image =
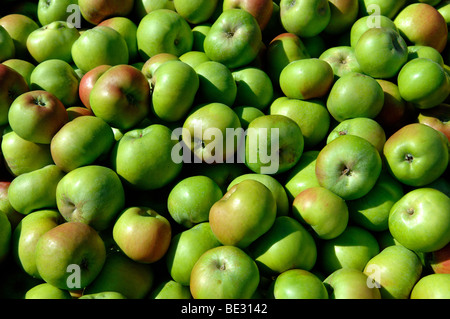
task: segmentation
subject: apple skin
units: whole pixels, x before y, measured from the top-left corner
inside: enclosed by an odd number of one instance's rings
[[[211,229],[209,222],[208,221],[197,224],[190,228],[182,231],[174,235],[172,239],[168,250],[165,257],[166,266],[171,277],[176,282],[184,286],[189,286],[192,269],[197,261],[203,253],[211,249],[222,245],[217,239]]]
[[[386,165],[390,173],[403,184],[416,187],[423,186],[432,182],[442,175],[445,171],[448,164],[449,155],[448,148],[448,141],[443,134],[424,124],[417,123],[413,123],[403,127],[390,136],[386,142],[383,150],[383,154],[386,160]]]
[[[84,19],[90,23],[96,25],[110,17],[115,16],[126,16],[131,13],[134,4],[134,0],[127,0],[123,1],[117,0],[108,1],[104,0],[97,0],[93,1],[85,0],[78,0],[79,9]]]
[[[65,107],[57,97],[51,93],[42,90],[30,91],[23,94],[17,98],[11,105],[8,114],[8,119],[11,129],[17,133],[22,138],[35,143],[44,144],[49,144],[54,136],[68,121],[68,114]]]
[[[30,33],[35,30],[39,28],[38,23],[31,18],[23,14],[12,13],[3,16],[0,19],[0,26],[3,26],[13,40],[15,48],[15,57],[20,59],[29,60],[30,56],[26,44],[27,39]]]
[[[56,190],[56,201],[57,207],[64,219],[69,222],[83,222],[98,231],[103,230],[113,225],[119,213],[123,210],[125,203],[125,193],[120,180],[116,173],[111,169],[105,166],[89,165],[72,170],[63,177],[58,184]]]
[[[269,0],[223,0],[223,11],[234,8],[242,9],[247,11],[253,15],[257,21],[262,32],[266,27],[271,17],[273,12],[274,2]]]
[[[444,247],[438,250],[432,252],[428,254],[426,254],[426,265],[430,267],[434,273],[446,274],[450,274],[450,243]]]
[[[450,299],[450,288],[449,290],[450,282],[450,274],[430,274],[420,278],[418,282],[414,286],[411,292],[410,299]]]
[[[425,187],[412,190],[406,194],[392,206],[389,216],[389,229],[393,237],[402,245],[411,250],[418,252],[432,252],[444,248],[450,241],[450,198],[443,193],[435,189]]]
[[[3,62],[10,59],[14,58],[15,54],[15,48],[14,43],[11,37],[4,27],[0,25],[0,46],[1,50],[0,57],[0,62]]]
[[[3,64],[11,68],[19,73],[25,80],[28,86],[30,85],[30,80],[31,74],[35,67],[35,65],[29,61],[18,59],[13,58],[5,61],[1,64]]]
[[[112,67],[109,65],[100,65],[85,73],[82,77],[79,82],[79,96],[80,100],[83,104],[83,105],[89,109],[91,109],[90,102],[90,93],[97,80],[108,70]]]
[[[239,248],[234,246],[220,246],[208,250],[199,257],[192,270],[190,281],[190,290],[194,299],[250,299],[257,289],[260,279],[258,268],[254,261],[249,255]]]
[[[21,74],[10,67],[0,63],[0,125],[3,126],[8,124],[8,114],[10,106],[17,97],[25,92],[29,91],[29,86],[25,79]]]
[[[147,117],[150,111],[149,102],[150,104],[150,87],[148,82],[143,73],[139,70],[129,65],[117,65],[111,67],[102,74],[95,83],[89,95],[89,104],[94,114],[113,127],[124,130],[128,130],[134,127]]]
[[[229,9],[222,12],[212,25],[204,40],[204,51],[211,60],[219,62],[231,69],[239,68],[248,64],[256,58],[260,50],[262,39],[262,33],[257,21],[250,13],[242,9]]]
[[[175,10],[173,0],[135,0],[134,8],[133,12],[137,19],[141,20],[144,16],[152,11],[159,9],[166,9]]]
[[[435,107],[425,110],[421,110],[417,117],[418,122],[429,126],[443,133],[447,138],[450,142],[450,121],[449,123],[450,115],[450,105],[444,103]]]
[[[192,295],[191,295],[189,286],[185,286],[171,279],[168,279],[163,281],[153,289],[149,296],[149,299],[192,299]]]
[[[198,65],[204,62],[211,61],[207,56],[205,52],[203,51],[197,51],[193,50],[185,53],[180,56],[179,59],[183,62],[189,65],[195,69]]]
[[[37,12],[36,12],[39,23],[43,26],[47,25],[55,21],[66,21],[72,13],[67,11],[68,6],[78,4],[78,0],[69,0],[53,1],[39,0],[37,6]]]
[[[8,190],[11,183],[10,181],[0,181],[0,211],[1,211],[6,214],[7,217],[11,224],[12,229],[13,231],[24,217],[25,216],[21,214],[14,209],[11,205],[8,198]]]
[[[212,25],[210,22],[204,22],[206,23],[201,23],[196,25],[192,27],[193,39],[193,43],[192,50],[190,51],[204,52],[204,41],[206,37],[206,36],[210,30]]]
[[[340,268],[335,271],[325,278],[323,282],[329,294],[329,299],[381,299],[380,291],[376,286],[372,287],[368,287],[368,276],[361,271],[353,268]]]
[[[409,47],[408,45],[408,61],[412,60],[412,59],[421,57],[422,58],[428,58],[439,64],[443,67],[445,66],[444,60],[442,54],[435,49],[429,46],[414,45],[410,45]]]
[[[93,116],[82,116],[74,119],[66,123],[53,137],[50,144],[50,150],[54,163],[64,171],[69,172],[79,167],[92,164],[98,160],[105,158],[113,147],[115,142],[113,131],[109,125],[100,118]]]
[[[408,299],[414,286],[419,279],[422,273],[423,267],[417,255],[412,251],[400,245],[396,245],[387,247],[368,261],[364,269],[364,273],[374,280],[374,285],[377,284],[380,286],[381,299]]]
[[[302,269],[290,269],[277,276],[274,283],[273,294],[275,299],[328,299],[328,293],[324,284],[317,276],[310,272]]]
[[[395,17],[402,8],[410,1],[404,0],[359,0],[360,10],[360,14],[364,16],[374,14],[373,9],[374,6],[377,5],[377,9],[380,9],[379,13],[381,16],[385,16],[391,19]]]
[[[36,286],[35,286],[28,290],[25,294],[24,299],[41,299],[39,300],[48,299],[54,300],[57,299],[73,299],[69,291],[56,287],[48,283],[42,283]]]
[[[118,217],[113,226],[113,237],[119,248],[130,258],[135,261],[143,263],[153,263],[161,259],[165,254],[170,244],[172,233],[171,225],[167,219],[152,209],[145,207],[131,207],[124,210]]]
[[[235,102],[234,100],[235,106],[242,105],[254,107],[265,111],[272,101],[274,96],[274,90],[272,82],[267,73],[261,69],[255,67],[247,66],[248,67],[243,67],[233,71],[232,74],[237,87],[237,92]]]
[[[330,34],[340,34],[344,32],[349,30],[358,17],[359,11],[359,0],[330,0],[329,3],[331,16],[328,24],[324,30],[325,33]]]
[[[212,230],[217,239],[224,245],[229,245],[238,247],[243,249],[247,247],[258,238],[268,231],[272,226],[276,217],[277,208],[275,199],[270,189],[260,182],[252,179],[246,179],[231,187],[223,197],[212,205],[209,214],[209,222]]]
[[[398,29],[393,20],[392,20],[386,16],[382,15],[378,16],[374,16],[370,15],[371,16],[363,16],[356,20],[352,26],[350,30],[350,43],[351,47],[355,48],[361,36],[367,31],[372,28],[389,28],[393,30],[398,32]]]
[[[175,11],[179,13],[183,18],[191,24],[195,25],[203,23],[209,20],[215,11],[219,3],[219,0],[198,0],[194,1],[174,0],[173,4]]]
[[[240,121],[241,125],[244,130],[246,130],[251,121],[252,121],[258,117],[266,115],[259,109],[255,107],[247,106],[237,106],[232,109],[237,115]]]
[[[347,73],[352,72],[357,72],[362,73],[361,67],[355,55],[355,49],[350,46],[339,46],[333,47],[327,49],[320,54],[319,59],[323,60],[329,63],[332,68],[334,75],[334,79],[335,81],[342,76]]]
[[[79,297],[78,299],[129,299],[122,294],[118,292],[108,291],[104,292],[102,292],[89,294],[85,294]]]
[[[2,211],[0,211],[0,231],[1,229],[0,235],[1,233],[0,240],[0,264],[1,264],[6,260],[10,253],[11,249],[12,235],[13,231],[12,226],[9,220],[7,214]]]

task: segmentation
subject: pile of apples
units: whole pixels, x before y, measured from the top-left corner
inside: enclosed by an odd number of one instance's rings
[[[0,124],[1,128],[0,231],[0,298],[55,299],[122,298],[139,299],[450,299],[450,186],[449,175],[450,105],[450,54],[448,26],[450,22],[450,1],[422,0],[30,0],[22,2],[7,0],[0,21]]]

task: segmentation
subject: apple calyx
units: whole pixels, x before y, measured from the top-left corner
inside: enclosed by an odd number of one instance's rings
[[[405,161],[410,162],[408,163],[412,163],[414,159],[414,156],[412,154],[408,153],[405,155]]]
[[[408,208],[406,211],[407,214],[411,216],[415,213],[414,208]]]

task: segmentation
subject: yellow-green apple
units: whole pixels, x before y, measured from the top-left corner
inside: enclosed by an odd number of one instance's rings
[[[73,43],[80,37],[80,32],[71,25],[64,21],[54,21],[31,32],[28,37],[26,42],[27,48],[30,54],[37,63],[40,63],[46,60],[53,59],[59,59],[72,64],[72,57],[71,50]]]
[[[371,15],[367,16],[363,16],[354,22],[350,30],[350,46],[355,47],[359,40],[362,35],[367,31],[372,28],[389,28],[394,30],[398,32],[398,30],[393,20],[383,15]]]
[[[291,62],[281,71],[279,81],[280,87],[285,96],[296,99],[307,100],[315,98],[320,98],[326,96],[329,92],[333,84],[334,76],[333,70],[330,64],[327,62],[317,58],[308,58]]]
[[[107,156],[114,145],[115,141],[113,132],[110,126],[103,120],[95,116],[82,116],[74,119],[66,123],[54,136],[50,144],[51,153],[54,163],[64,171],[69,172],[79,167],[92,164],[99,160],[103,159]]]
[[[336,47],[331,47],[327,49],[320,54],[319,59],[323,60],[329,63],[333,71],[334,75],[334,79],[336,80],[345,74],[351,72],[362,72],[361,66],[356,58],[355,53],[355,49],[350,46],[338,46]]]
[[[122,35],[127,45],[129,56],[129,64],[138,60],[139,56],[137,46],[137,26],[134,21],[127,17],[123,16],[115,16],[102,21],[97,25],[102,26],[106,26],[111,28],[115,30]]]
[[[149,82],[152,91],[155,83],[154,84],[155,79],[153,77],[157,68],[162,64],[170,60],[179,60],[179,57],[171,53],[167,53],[163,52],[157,54],[146,60],[142,66],[141,70]],[[191,52],[193,51],[188,51]]]
[[[96,27],[88,29],[81,33],[79,38],[73,43],[71,51],[74,64],[84,73],[100,65],[109,65],[113,66],[121,64],[127,64],[129,61],[129,55],[127,43],[121,34],[112,28],[105,26],[96,26]]]
[[[5,133],[2,137],[1,146],[4,164],[9,172],[14,176],[18,176],[24,173],[30,172],[43,167],[54,163],[50,149],[50,145],[46,144],[39,144],[22,139],[18,134],[13,131]]]
[[[219,62],[231,69],[238,68],[247,65],[255,59],[260,51],[262,40],[262,33],[257,21],[247,10],[233,8],[223,11],[220,15],[214,22],[211,27],[204,40],[204,51],[211,60]]]
[[[444,18],[447,24],[447,28],[449,28],[450,22],[450,2],[448,1],[443,1],[439,3],[435,6],[435,7]],[[450,35],[448,35],[448,40],[450,37]]]
[[[81,222],[86,224],[98,231],[104,230],[113,225],[119,213],[123,210],[125,203],[125,193],[121,181],[115,172],[106,166],[88,165],[89,166],[80,167],[69,172],[59,182],[56,189],[56,201],[57,207],[64,219],[69,222]]]
[[[324,30],[325,33],[330,34],[340,34],[344,32],[349,30],[353,24],[358,18],[359,10],[359,0],[329,0],[329,3],[331,15],[330,20],[328,24]]]
[[[138,52],[143,60],[147,60],[156,54],[164,52],[173,54],[179,56],[186,52],[191,51],[193,43],[193,35],[191,27],[187,21],[179,14],[176,11],[168,9],[159,9],[150,12],[141,19],[138,25],[137,34],[137,38]]]
[[[205,53],[205,57],[210,61],[206,61],[195,66],[194,67],[199,79],[199,85],[196,102],[201,104],[206,103],[214,103],[214,102],[226,104],[228,106],[232,107],[237,97],[238,86],[230,69],[220,62],[210,60]]]
[[[258,238],[268,231],[272,226],[276,217],[277,211],[276,201],[271,190],[262,183],[253,179],[246,179],[231,187],[223,197],[212,205],[209,215],[209,222],[212,230],[217,239],[224,245],[229,245],[241,248],[246,248]]]
[[[153,263],[163,258],[169,247],[172,235],[172,228],[169,221],[164,217],[151,208],[134,206],[127,208],[121,212],[117,219],[114,223],[112,232],[114,241],[125,255],[135,261],[143,263]]]
[[[9,255],[11,250],[12,227],[7,215],[2,211],[0,211],[0,231],[1,229],[0,236],[0,264],[2,264],[4,260],[6,260],[7,259]]]
[[[78,94],[79,78],[70,64],[60,59],[50,59],[37,64],[30,76],[30,90],[44,90],[49,92],[56,96],[66,107],[73,106],[78,102],[79,96]]]
[[[88,294],[84,294],[81,296],[76,299],[129,299],[121,293],[112,291],[105,291],[107,292],[103,292]]]
[[[262,110],[258,108],[250,106],[235,106],[232,110],[237,114],[240,121],[243,129],[246,130],[251,121],[252,121],[256,118],[265,115]]]
[[[269,276],[277,275],[290,269],[300,268],[309,271],[314,267],[317,259],[317,248],[315,240],[302,224],[290,216],[281,216],[276,218],[272,228],[254,242],[248,248],[249,254],[255,261],[262,275]]]
[[[8,121],[11,129],[24,139],[35,143],[44,144],[49,144],[54,136],[68,121],[68,114],[65,107],[59,99],[52,93],[42,90],[27,92],[17,97],[11,105],[8,114]]]
[[[360,270],[352,268],[340,268],[327,276],[323,282],[329,294],[329,299],[370,299],[381,299],[381,295],[378,287],[374,285],[369,287],[368,283],[369,277]]]
[[[192,51],[197,51],[204,52],[204,38],[205,40],[207,34],[210,30],[212,25],[211,23],[199,23],[201,24],[194,25],[192,28],[193,38],[193,42]]]
[[[78,4],[78,0],[57,0],[59,1],[51,0],[39,0],[37,6],[37,10],[36,14],[40,25],[44,26],[53,22],[58,21],[67,21],[71,14],[73,13],[69,10],[69,6]]]
[[[191,24],[195,25],[206,22],[211,18],[217,7],[219,2],[218,0],[198,0],[194,1],[178,0],[173,0],[173,5],[176,12],[180,14],[183,18]]]
[[[410,3],[399,12],[395,17],[394,22],[403,38],[411,44],[431,46],[440,52],[442,52],[446,46],[448,35],[448,30],[446,22],[441,13],[434,7],[425,3]]]
[[[292,216],[299,221],[306,227],[312,230],[312,233],[319,238],[327,240],[341,235],[346,228],[349,220],[349,211],[346,202],[340,197],[324,187],[312,187],[300,192],[295,198],[292,204]]]
[[[151,99],[151,107],[154,114],[160,119],[167,122],[173,122],[181,120],[186,117],[194,102],[195,97],[199,89],[199,77],[193,67],[179,60],[172,60],[162,64],[154,71],[152,79],[153,84]]]
[[[411,45],[409,46],[408,47],[408,61],[409,61],[416,58],[427,58],[439,64],[443,67],[445,67],[444,62],[444,60],[442,54],[434,48],[429,46],[421,45]]]
[[[65,222],[60,213],[55,209],[36,210],[31,214],[26,215],[20,222],[15,229],[13,233],[11,250],[16,263],[26,273],[32,277],[42,279],[38,272],[35,259],[36,247],[38,241],[44,233],[57,226]]]
[[[315,36],[322,32],[326,28],[330,21],[331,15],[330,2],[327,0],[304,0],[302,1],[280,0],[280,16],[283,27],[287,32],[296,34],[300,37],[304,37],[306,38]]]
[[[112,66],[108,65],[100,65],[85,73],[82,77],[79,82],[79,98],[82,103],[86,108],[91,109],[90,102],[90,93],[96,81]]]
[[[8,190],[11,183],[11,181],[9,180],[2,180],[4,181],[0,181],[0,211],[3,211],[6,215],[11,224],[12,229],[13,231],[24,217],[25,216],[21,214],[14,209],[11,205],[8,198]]]
[[[0,64],[0,125],[3,126],[8,124],[8,114],[10,106],[17,97],[25,92],[29,91],[29,87],[24,77],[18,72],[14,70],[14,69],[3,64]]]
[[[105,245],[98,232],[88,225],[81,222],[65,222],[49,230],[41,236],[36,245],[36,250],[35,254],[37,270],[44,281],[61,289],[70,290],[82,289],[86,287],[97,277],[105,263],[106,253]],[[73,273],[73,265],[77,272]]]
[[[272,175],[286,172],[294,166],[299,160],[302,155],[304,147],[304,139],[301,129],[297,123],[287,116],[274,114],[269,114],[255,119],[249,124],[245,141],[245,165],[255,173],[269,174]]]
[[[384,103],[384,94],[383,90],[377,81],[373,78],[362,73],[354,72],[349,72],[338,79],[331,88],[331,89],[327,98],[327,108],[333,118],[339,122],[351,118],[362,117],[375,118],[380,112]]]
[[[380,250],[378,242],[374,235],[369,231],[363,228],[353,225],[349,225],[342,234],[335,238],[321,242],[318,252],[318,266],[322,273],[328,276],[337,270],[343,268],[351,268],[363,271],[366,264],[369,260],[378,254]]]
[[[269,114],[275,115],[275,114],[287,116],[295,121],[301,129],[304,140],[305,149],[310,149],[319,144],[325,138],[329,131],[331,119],[324,101],[320,98],[307,100],[291,99],[285,96],[281,96],[272,102],[269,109]]]
[[[443,193],[435,189],[423,187],[412,190],[407,193],[391,207],[389,218],[389,230],[396,241],[405,247],[416,252],[431,252],[444,248],[450,241],[450,198]]]
[[[151,292],[148,299],[192,299],[192,295],[191,295],[189,286],[183,285],[171,279],[166,279],[158,284]]]
[[[372,144],[364,138],[354,135],[341,135],[321,149],[316,161],[315,170],[318,182],[321,186],[330,190],[345,200],[352,200],[360,198],[368,193],[374,186],[381,172],[382,166],[382,162],[380,154]]]
[[[273,99],[274,95],[274,88],[271,79],[265,71],[256,67],[247,66],[234,70],[232,74],[237,86],[237,92],[235,101],[235,105],[244,105],[259,108],[257,109],[265,110],[269,106]]]
[[[159,9],[166,9],[175,10],[173,0],[135,0],[134,6],[134,10],[133,11],[137,19],[141,20],[144,16],[153,11]]]
[[[64,176],[65,174],[60,168],[53,164],[51,164],[44,167],[18,176],[13,179],[8,190],[8,198],[12,207],[20,213],[26,215],[32,213],[33,211],[48,208],[56,208],[56,189],[59,182]]]
[[[167,203],[168,210],[174,221],[186,228],[190,228],[196,224],[208,221],[209,217],[209,213],[212,205],[223,197],[223,194],[221,189],[214,180],[209,177],[200,175],[186,177],[175,184],[170,192]]]
[[[35,286],[28,290],[25,294],[24,299],[38,299],[42,300],[47,299],[55,300],[60,299],[73,299],[69,291],[56,287],[48,283],[44,282]]]
[[[248,254],[238,247],[232,246],[220,246],[208,250],[199,257],[192,270],[190,281],[190,291],[194,299],[250,299],[257,289],[260,281],[260,274],[257,266],[255,262]]]
[[[30,55],[27,49],[26,42],[28,37],[31,32],[39,28],[38,23],[31,18],[22,14],[12,13],[3,16],[0,20],[0,26],[3,26],[13,40],[15,48],[15,58],[29,60]]]
[[[153,265],[149,264],[141,263],[134,261],[122,253],[114,251],[107,254],[105,262],[100,272],[93,282],[84,290],[84,294],[95,294],[105,292],[114,292],[119,293],[129,299],[143,299],[148,296],[153,287],[155,276],[155,271]]]
[[[182,231],[174,235],[172,239],[168,250],[165,257],[166,266],[171,277],[176,282],[184,286],[189,286],[192,269],[202,254],[211,249],[222,245],[217,239],[211,229],[209,222],[202,222],[188,229]]]
[[[96,25],[102,21],[114,16],[126,16],[131,13],[134,4],[134,0],[111,0],[113,1],[99,0],[92,1],[88,0],[78,0],[79,9],[84,19],[90,23]]]
[[[423,267],[417,254],[401,245],[393,245],[385,248],[367,262],[364,268],[364,273],[369,276],[374,285],[379,286],[381,297],[383,299],[408,299],[414,286],[421,276]]]
[[[158,124],[154,124],[142,129],[134,129],[126,132],[122,138],[118,141],[113,149],[112,155],[112,167],[121,178],[124,184],[130,187],[145,190],[157,189],[162,187],[173,181],[180,173],[183,163],[177,163],[172,160],[172,150],[178,141],[172,140],[172,132],[168,127]],[[149,159],[148,154],[159,154]]]
[[[410,299],[450,299],[450,274],[429,274],[420,278],[413,288],[410,295]]]
[[[124,130],[128,130],[134,127],[147,117],[150,111],[150,86],[144,74],[139,70],[129,65],[122,64],[113,66],[104,72],[97,80],[91,90],[89,96],[89,104],[94,114],[113,127]]]
[[[328,299],[328,293],[324,284],[320,278],[311,272],[301,269],[290,269],[278,275],[274,281],[273,292],[274,299]]]
[[[3,62],[7,60],[12,59],[15,57],[15,46],[13,41],[11,37],[4,27],[0,25],[0,47],[1,51],[0,56],[0,62]]]
[[[450,104],[441,104],[437,106],[426,110],[421,110],[417,117],[417,121],[420,123],[425,124],[443,133],[447,138],[450,142]]]
[[[196,51],[192,50],[194,51],[189,51],[181,55],[179,58],[181,61],[189,65],[195,69],[195,67],[204,62],[211,61],[207,56],[205,52],[203,51]]]
[[[230,9],[236,8],[245,10],[253,15],[257,21],[261,31],[265,30],[268,23],[272,16],[274,4],[273,6],[274,1],[268,0],[224,0],[222,6],[224,11]]]
[[[386,160],[386,165],[391,174],[402,183],[411,186],[419,187],[431,183],[443,174],[447,167],[449,158],[448,141],[444,134],[427,125],[419,123],[412,123],[403,127],[390,136],[386,142],[383,150],[383,154]]]
[[[32,63],[28,61],[19,59],[11,59],[4,61],[3,64],[11,68],[19,73],[25,80],[29,87],[30,83],[30,80],[31,74],[35,67],[36,66]]]
[[[359,0],[360,13],[362,16],[373,15],[377,14],[381,16],[385,16],[391,19],[395,18],[398,13],[407,3],[412,1],[402,0]]]

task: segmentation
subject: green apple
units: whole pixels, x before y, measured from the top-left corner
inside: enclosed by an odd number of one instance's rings
[[[196,51],[192,50],[194,51],[189,51],[183,54],[179,57],[180,61],[181,61],[189,65],[195,69],[198,65],[204,62],[211,61],[207,56],[205,52],[201,51]]]
[[[242,105],[255,107],[261,110],[265,110],[269,106],[273,99],[274,95],[274,90],[272,82],[270,78],[266,72],[259,68],[249,66],[243,67],[233,71],[232,74],[237,87],[237,92],[235,102],[235,106]]]
[[[122,294],[118,292],[110,291],[106,291],[104,292],[95,293],[89,294],[84,294],[80,297],[77,299],[129,299]]]
[[[314,274],[308,271],[301,269],[290,269],[277,276],[274,282],[273,293],[275,299],[328,299],[328,292],[323,282]]]
[[[335,120],[339,122],[351,118],[362,117],[375,118],[380,112],[384,103],[384,91],[375,79],[367,75],[356,72],[349,72],[338,79],[332,87],[327,98],[327,109]]]
[[[220,246],[208,250],[199,257],[192,270],[190,281],[190,291],[194,299],[250,299],[257,289],[260,279],[259,271],[255,262],[249,255],[239,248],[234,246]]]
[[[172,150],[178,141],[172,140],[172,132],[168,127],[158,124],[154,124],[142,129],[134,129],[127,132],[124,135],[116,144],[111,155],[112,167],[117,174],[121,177],[122,182],[126,185],[136,189],[148,190],[161,188],[171,182],[177,177],[181,170],[183,163],[179,162],[177,163],[172,160]],[[159,154],[149,158],[147,154]]]
[[[173,280],[168,279],[163,281],[153,289],[149,296],[149,299],[192,299],[192,295],[191,295],[189,286],[185,286]]]
[[[361,36],[367,31],[372,28],[389,28],[395,31],[398,31],[397,27],[392,19],[384,15],[371,15],[367,16],[363,16],[354,22],[350,30],[350,43],[351,47],[355,48]]]
[[[313,234],[319,238],[327,240],[330,239],[335,238],[342,234],[346,228],[349,220],[349,211],[346,202],[340,197],[324,187],[313,187],[305,190],[298,194],[295,198],[292,205],[292,216],[308,228],[312,230]]]
[[[276,201],[271,190],[262,183],[253,179],[245,179],[235,185],[219,200],[212,205],[209,214],[209,222],[212,230],[217,239],[224,245],[230,245],[245,248],[269,230],[272,226],[276,217],[277,211]]]
[[[0,211],[1,211],[6,214],[7,217],[11,224],[12,230],[14,230],[20,222],[25,216],[16,211],[11,205],[8,198],[8,190],[10,186],[11,182],[9,181],[0,181]]]
[[[346,31],[349,31],[354,22],[358,19],[359,9],[359,0],[329,0],[330,11],[331,15],[330,20],[324,31],[325,33],[330,34],[340,34]]]
[[[112,232],[114,240],[123,253],[133,260],[142,263],[153,263],[163,258],[170,244],[172,233],[171,225],[167,219],[152,209],[145,207],[130,207],[121,212],[114,224]]]
[[[392,235],[399,243],[407,248],[416,252],[432,252],[441,249],[450,242],[450,198],[443,193],[435,189],[423,187],[408,192],[392,206],[389,216],[389,229]]]
[[[29,91],[29,87],[24,77],[18,72],[14,70],[14,69],[3,64],[0,64],[0,125],[4,126],[4,125],[8,124],[8,113],[10,106],[17,97],[25,92]]]
[[[224,0],[222,6],[224,11],[229,9],[238,8],[246,11],[250,13],[254,16],[257,21],[260,28],[263,32],[265,30],[272,16],[274,9],[274,2],[269,0],[260,0],[256,1],[248,0]]]
[[[245,10],[236,8],[226,10],[222,12],[212,25],[204,40],[204,51],[211,60],[219,62],[231,69],[242,67],[253,61],[257,56],[260,50],[262,39],[262,33],[257,21],[250,13]]]
[[[58,184],[56,190],[56,201],[58,209],[66,221],[78,222],[82,222],[87,224],[99,232],[113,225],[119,213],[123,210],[125,203],[125,196],[123,187],[119,178],[113,170],[105,166],[89,165],[74,169],[65,175]]]
[[[53,0],[39,0],[37,6],[37,17],[40,24],[44,26],[56,21],[67,21],[71,14],[73,13],[69,10],[69,6],[78,4],[78,0],[61,0],[57,1]]]
[[[192,28],[193,38],[193,42],[192,51],[195,51],[204,52],[204,41],[206,37],[206,36],[210,30],[212,25],[211,23],[199,23],[201,24],[194,25]]]
[[[69,121],[71,121],[76,118],[80,116],[94,116],[94,114],[91,109],[87,108],[83,106],[71,106],[73,107],[68,107],[66,110],[68,115]]]
[[[333,47],[327,49],[320,54],[319,59],[323,60],[329,63],[333,71],[334,75],[334,79],[336,80],[345,74],[351,72],[357,72],[361,73],[362,71],[361,67],[355,55],[355,49],[350,46],[339,46]]]
[[[402,127],[407,119],[409,115],[408,109],[414,108],[404,100],[401,95],[397,84],[389,80],[377,79],[377,81],[383,89],[384,96],[384,100],[382,109],[374,119],[382,126],[386,134],[390,135],[394,132]]]
[[[36,245],[36,251],[35,256],[37,269],[44,281],[58,288],[68,290],[75,290],[87,287],[99,274],[105,262],[106,254],[105,245],[102,239],[94,229],[85,223],[77,222],[65,222],[49,230],[41,236]]]
[[[450,243],[444,247],[436,251],[430,252],[432,253],[425,254],[425,264],[428,268],[432,270],[433,273],[442,274],[446,274],[450,273]]]
[[[150,12],[140,20],[136,34],[137,38],[138,52],[143,60],[147,60],[156,54],[164,52],[173,54],[179,56],[186,52],[191,51],[193,43],[193,33],[190,25],[180,14],[173,10],[167,9],[158,9]]]
[[[366,264],[370,259],[377,255],[380,251],[379,245],[376,238],[372,233],[365,229],[357,226],[349,225],[342,234],[335,238],[321,242],[318,251],[318,266],[326,276],[328,276],[337,270],[343,268],[350,268],[363,271]]]
[[[416,58],[406,63],[399,72],[397,81],[401,96],[404,100],[413,104],[416,108],[423,109],[431,108],[440,104],[446,100],[450,92],[450,84],[448,75],[441,65],[427,58]]]
[[[368,193],[374,186],[381,172],[382,166],[381,156],[373,145],[363,138],[355,135],[341,135],[321,149],[316,161],[315,169],[318,182],[321,186],[330,190],[345,200],[352,200],[360,198]]]
[[[51,153],[54,163],[64,171],[69,172],[79,167],[92,164],[106,157],[114,145],[115,141],[113,132],[111,128],[105,121],[98,117],[94,116],[80,116],[66,123],[54,136],[51,141],[50,146]]]
[[[166,9],[175,10],[173,0],[135,0],[134,11],[136,18],[141,19],[148,13],[155,10],[160,9]]]
[[[383,153],[386,160],[386,165],[391,174],[402,183],[411,186],[419,187],[431,183],[444,173],[448,164],[449,157],[448,146],[448,141],[443,134],[424,124],[418,123],[413,123],[403,127],[390,136],[386,142],[384,148]]]
[[[321,0],[291,1],[292,0],[280,0],[280,16],[283,27],[287,32],[296,34],[297,36],[307,38],[315,36],[325,30],[329,23],[331,18],[331,10],[329,1]]]
[[[391,19],[395,17],[402,8],[410,1],[404,0],[359,0],[360,14],[364,16],[371,15],[379,14],[381,16],[385,16]]]
[[[24,139],[35,143],[44,144],[49,144],[54,136],[68,121],[68,114],[65,107],[59,99],[53,93],[41,90],[36,91],[29,91],[19,96],[11,105],[8,114],[8,119],[11,129]]]
[[[60,299],[72,299],[70,292],[66,290],[56,287],[48,283],[42,283],[36,286],[35,286],[28,290],[25,294],[24,299],[41,299],[39,300],[48,299],[53,299],[51,300]]]
[[[250,256],[255,260],[261,273],[267,276],[276,275],[288,270],[297,268],[309,271],[314,267],[317,259],[317,248],[315,240],[312,236],[300,222],[289,216],[281,216],[276,218],[273,227],[248,247]]]
[[[365,300],[374,299],[381,299],[381,295],[379,289],[376,285],[368,285],[369,277],[360,270],[352,268],[340,268],[335,271],[325,278],[323,282],[328,291],[329,299],[367,299]]]
[[[0,231],[1,229],[0,236],[0,263],[1,265],[5,259],[9,256],[11,249],[12,235],[13,229],[12,231],[12,226],[9,220],[7,214],[2,211],[0,211]]]
[[[423,267],[419,258],[414,252],[400,245],[388,246],[368,261],[364,268],[364,272],[372,281],[374,285],[379,286],[381,297],[383,299],[408,299],[414,286],[419,279],[422,273]]]
[[[88,29],[81,33],[80,37],[73,43],[71,51],[74,64],[84,73],[100,65],[112,65],[127,64],[129,60],[129,55],[127,43],[121,34],[112,28],[105,26],[97,26],[92,28]]]
[[[35,67],[36,66],[32,63],[28,61],[19,59],[11,59],[4,61],[3,64],[11,68],[20,74],[25,80],[29,87],[30,83],[30,80],[31,74]]]
[[[217,7],[219,2],[218,0],[199,0],[193,1],[177,0],[173,0],[173,4],[175,11],[179,13],[183,18],[191,24],[195,25],[206,22],[211,18]]]
[[[14,43],[11,37],[4,27],[0,25],[0,46],[1,50],[0,57],[0,62],[3,62],[7,60],[11,59],[15,57],[15,48]]]
[[[11,206],[17,211],[25,215],[32,213],[33,211],[48,208],[56,208],[56,189],[59,182],[64,176],[65,174],[59,167],[53,164],[51,164],[44,167],[18,176],[13,179],[8,190],[8,196]]]
[[[30,33],[35,30],[39,28],[38,23],[31,18],[23,14],[13,13],[2,16],[0,19],[0,24],[8,33],[12,39],[15,47],[15,57],[20,59],[29,60],[30,56],[26,45],[27,39]]]
[[[450,104],[443,103],[435,107],[421,111],[417,117],[418,122],[429,126],[443,133],[448,139],[450,142],[450,122],[448,121],[450,114]]]
[[[408,61],[412,60],[416,58],[428,58],[444,67],[444,60],[442,54],[434,48],[430,47],[431,46],[417,45],[411,45],[409,46],[408,47]]]
[[[246,130],[251,121],[252,121],[258,117],[263,116],[266,114],[258,108],[250,106],[237,106],[233,108],[233,110],[237,115],[240,121],[241,125],[244,130]]]
[[[230,69],[220,62],[210,60],[205,62],[201,63],[194,67],[199,79],[199,88],[197,94],[197,103],[213,103],[215,102],[224,104],[230,107],[232,107],[235,102],[237,96],[238,86],[233,74]],[[205,53],[206,58],[208,58]]]
[[[106,26],[111,28],[115,30],[122,35],[127,45],[129,57],[129,63],[136,61],[139,57],[137,45],[137,25],[130,18],[123,16],[115,16],[102,21],[97,25],[102,26]]]
[[[215,236],[211,229],[209,222],[203,222],[193,226],[174,235],[172,239],[168,250],[165,257],[165,260],[168,272],[175,282],[184,286],[189,286],[192,270],[195,264],[202,254],[211,249],[222,245]]]
[[[410,299],[450,299],[450,274],[430,274],[420,278],[418,282],[414,286],[411,292]]]
[[[95,1],[87,0],[78,0],[79,9],[84,19],[90,23],[96,25],[102,21],[110,17],[115,16],[126,16],[131,13],[134,5],[134,0],[94,0]]]
[[[153,78],[155,73],[155,72],[160,65],[170,60],[179,60],[179,57],[171,53],[167,53],[163,52],[164,53],[159,53],[153,56],[146,61],[145,60],[144,64],[141,69],[142,72],[145,76],[149,82],[152,90],[154,85],[155,79]]]
[[[170,191],[167,204],[170,215],[178,224],[182,225],[186,228],[190,228],[196,224],[203,222],[208,221],[210,210],[213,204],[222,198],[223,194],[221,189],[214,180],[209,177],[201,175],[187,177],[179,181]]]

